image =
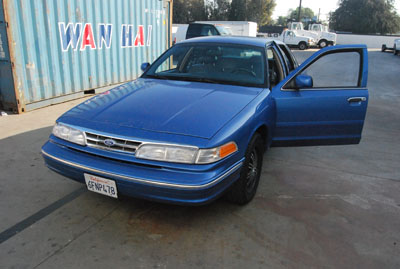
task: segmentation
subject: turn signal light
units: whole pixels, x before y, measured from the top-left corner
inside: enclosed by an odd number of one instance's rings
[[[230,142],[220,147],[220,151],[219,154],[221,159],[237,151],[237,146],[234,142]]]

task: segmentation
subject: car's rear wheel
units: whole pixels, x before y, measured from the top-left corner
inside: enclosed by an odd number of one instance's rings
[[[397,48],[396,50],[396,45],[394,45],[394,55],[397,55],[398,53]]]
[[[304,50],[307,49],[307,44],[304,42],[300,42],[298,46],[300,50]]]
[[[319,46],[321,49],[326,47],[328,44],[327,40],[323,39],[324,40],[320,40],[318,46],[319,44]]]
[[[233,184],[227,195],[228,200],[234,203],[241,205],[247,204],[249,202],[254,198],[259,183],[261,172],[264,150],[264,142],[259,133],[256,133],[251,140],[246,151],[245,160],[243,166],[241,170],[240,178]]]

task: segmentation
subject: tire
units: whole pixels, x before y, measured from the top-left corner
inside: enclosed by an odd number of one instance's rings
[[[263,159],[264,149],[264,142],[259,133],[256,133],[252,138],[246,150],[245,159],[244,163],[241,170],[240,177],[231,187],[227,195],[228,200],[233,203],[240,205],[244,205],[251,201],[254,197],[259,183],[260,178]]]
[[[393,52],[394,50],[394,55],[398,55],[398,52],[396,48],[396,45],[394,45]]]
[[[387,48],[385,44],[383,44],[381,50],[381,52],[385,52]]]
[[[327,47],[328,45],[328,41],[324,39],[323,39],[319,41],[318,45],[321,49]]]
[[[300,50],[304,50],[307,49],[307,44],[306,43],[302,41],[302,42],[299,43],[298,46]]]

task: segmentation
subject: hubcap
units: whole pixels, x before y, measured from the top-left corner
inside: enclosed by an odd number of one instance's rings
[[[247,181],[246,186],[246,190],[250,193],[253,189],[255,185],[258,174],[258,155],[256,149],[253,149],[252,153],[251,151],[250,159],[248,165]]]

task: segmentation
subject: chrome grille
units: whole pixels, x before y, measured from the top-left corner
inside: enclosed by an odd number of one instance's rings
[[[100,149],[111,151],[115,151],[129,153],[135,153],[136,149],[139,147],[141,143],[136,141],[126,140],[118,138],[100,135],[92,133],[86,132],[86,142],[87,146]],[[108,146],[103,142],[108,139],[112,139],[115,143],[113,146]]]

